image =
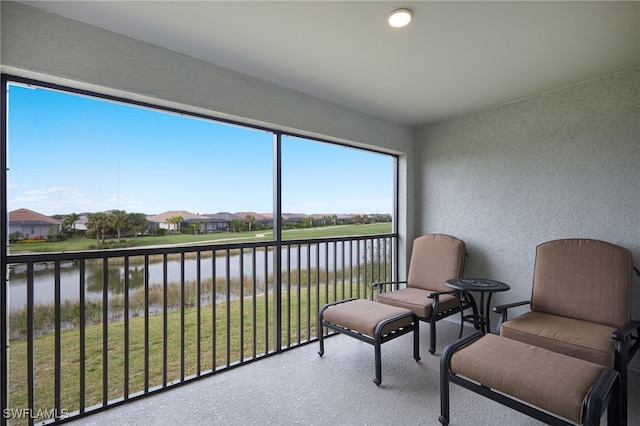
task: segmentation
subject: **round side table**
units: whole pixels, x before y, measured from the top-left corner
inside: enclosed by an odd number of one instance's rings
[[[468,315],[464,317],[465,321],[473,322],[477,329],[478,325],[483,333],[491,333],[490,322],[490,304],[493,293],[498,292],[506,291],[510,289],[510,285],[497,281],[488,279],[466,278],[456,278],[445,281],[445,285],[460,292],[465,293],[475,304],[475,300],[473,296],[470,292],[478,292],[480,296],[479,312],[478,315]],[[484,304],[485,292],[487,295],[486,305]]]

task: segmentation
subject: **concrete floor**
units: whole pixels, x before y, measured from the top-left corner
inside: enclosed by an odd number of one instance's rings
[[[343,335],[334,336],[325,340],[325,355],[318,357],[318,344],[311,344],[161,393],[76,420],[71,425],[174,425],[182,423],[220,425],[439,425],[439,368],[440,354],[444,346],[457,338],[458,325],[443,321],[439,324],[438,343],[436,356],[427,352],[428,326],[421,326],[421,362],[416,362],[412,356],[412,336],[406,335],[382,345],[382,384],[378,387],[373,383],[374,373],[373,346]],[[460,387],[451,384],[451,425],[541,425],[541,423]],[[629,417],[631,426],[640,426],[640,371],[631,371],[629,377]],[[602,424],[607,424],[605,414]]]

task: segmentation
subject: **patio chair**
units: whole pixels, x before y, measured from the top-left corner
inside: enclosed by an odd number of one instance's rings
[[[414,239],[412,255],[406,281],[392,282],[376,282],[372,284],[376,291],[376,302],[408,309],[415,313],[420,320],[430,324],[430,334],[429,351],[432,355],[435,351],[436,335],[436,322],[442,319],[457,313],[461,314],[460,336],[462,336],[464,310],[472,308],[477,315],[476,305],[473,299],[469,300],[464,294],[459,298],[456,291],[444,285],[446,280],[453,278],[459,278],[463,274],[466,252],[464,242],[456,237],[444,234],[429,234]]]
[[[603,241],[588,239],[562,239],[543,243],[537,247],[536,252],[531,300],[493,307],[494,312],[501,314],[498,326],[501,336],[516,340],[614,369],[619,373],[621,382],[620,390],[615,392],[612,398],[620,398],[621,424],[627,424],[627,365],[639,348],[640,321],[631,321],[632,254],[628,249]],[[530,305],[530,310],[508,321],[508,310],[514,307]]]

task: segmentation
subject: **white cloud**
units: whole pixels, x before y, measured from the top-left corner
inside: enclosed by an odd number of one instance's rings
[[[82,189],[77,187],[63,187],[55,186],[53,187],[36,189],[25,191],[21,193],[11,193],[8,202],[9,211],[21,208],[27,208],[46,215],[61,214],[84,211],[92,205],[91,201],[87,199]]]

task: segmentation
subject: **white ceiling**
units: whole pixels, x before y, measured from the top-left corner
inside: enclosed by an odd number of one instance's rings
[[[640,2],[550,1],[543,2],[427,1],[193,1],[24,1],[31,5],[201,59],[282,86],[397,123],[413,126],[504,103],[605,75],[640,66]],[[390,28],[386,22],[389,11],[408,6],[414,13],[414,20],[404,29]]]

